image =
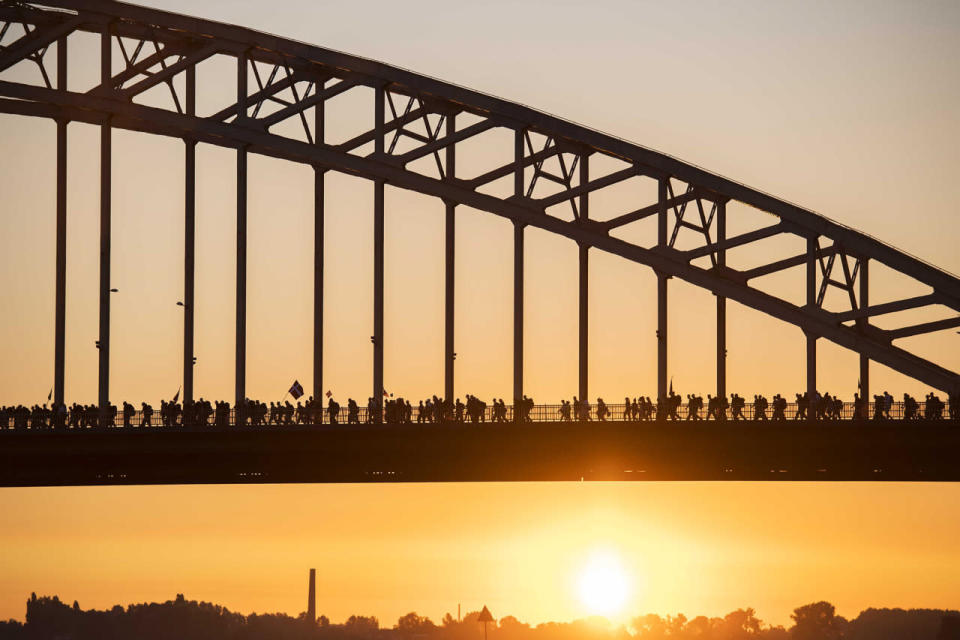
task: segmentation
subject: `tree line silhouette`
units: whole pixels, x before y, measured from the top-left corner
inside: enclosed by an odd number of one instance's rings
[[[295,618],[286,614],[238,614],[216,604],[186,600],[182,594],[167,602],[116,606],[108,610],[82,610],[76,600],[71,606],[55,597],[38,597],[33,593],[28,601],[25,621],[0,622],[0,640],[26,640],[60,638],[66,640],[303,640],[478,640],[484,636],[475,611],[458,620],[448,613],[438,624],[413,612],[399,618],[396,625],[383,627],[374,616],[351,616],[340,625],[321,615],[314,623],[307,620],[305,613]],[[632,619],[627,625],[615,626],[600,618],[530,625],[508,615],[488,628],[490,640],[911,640],[960,640],[960,611],[925,609],[867,609],[850,621],[837,614],[833,605],[822,601],[795,608],[790,627],[764,624],[752,608],[739,609],[721,617],[658,616],[652,613]]]

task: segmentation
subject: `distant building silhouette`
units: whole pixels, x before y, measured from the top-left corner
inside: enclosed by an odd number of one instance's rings
[[[309,571],[308,600],[306,616],[307,620],[311,625],[316,623],[316,604],[315,581],[316,569],[312,567]]]

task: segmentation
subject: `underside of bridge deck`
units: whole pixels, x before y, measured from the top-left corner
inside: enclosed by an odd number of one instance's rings
[[[643,480],[860,481],[959,481],[960,477],[960,429],[944,422],[878,423],[727,423],[688,424],[668,423],[540,423],[525,425],[377,425],[259,429],[152,431],[135,429],[80,433],[7,433],[0,438],[0,486],[241,483]]]

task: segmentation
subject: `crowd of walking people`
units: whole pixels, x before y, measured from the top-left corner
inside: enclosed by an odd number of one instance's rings
[[[104,412],[96,405],[70,404],[0,406],[0,430],[49,429],[85,429],[99,427],[145,428],[152,427],[203,426],[226,427],[235,425],[268,426],[380,423],[397,424],[472,423],[493,423],[547,421],[573,422],[621,420],[626,421],[760,421],[783,422],[789,420],[953,420],[960,420],[960,396],[944,401],[934,393],[928,393],[922,402],[905,393],[899,403],[887,392],[873,396],[872,406],[857,393],[852,403],[846,403],[836,395],[797,393],[791,408],[786,398],[777,393],[771,400],[756,394],[749,405],[743,396],[732,394],[730,398],[689,394],[684,397],[671,391],[665,397],[654,401],[648,396],[626,397],[622,405],[609,406],[601,397],[594,403],[574,397],[557,405],[537,406],[532,398],[524,395],[514,409],[501,398],[494,398],[490,404],[472,395],[452,400],[432,396],[413,406],[408,399],[387,397],[381,404],[371,397],[363,408],[352,398],[348,399],[345,413],[330,393],[326,403],[312,397],[294,404],[288,400],[266,403],[247,398],[238,411],[227,401],[209,401],[202,398],[192,402],[161,401],[158,411],[143,401],[138,408],[125,401],[119,408],[110,404]]]

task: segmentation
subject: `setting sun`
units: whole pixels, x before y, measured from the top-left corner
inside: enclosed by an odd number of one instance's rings
[[[591,554],[583,566],[578,576],[577,582],[579,599],[591,614],[609,615],[620,613],[626,603],[631,591],[631,580],[619,556],[612,551],[598,551]]]

